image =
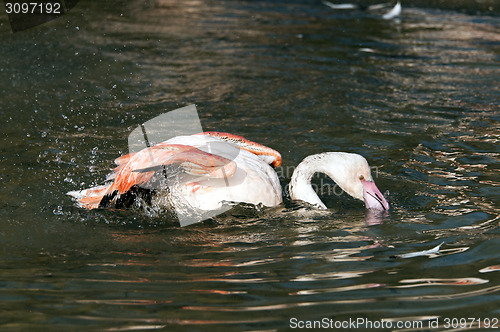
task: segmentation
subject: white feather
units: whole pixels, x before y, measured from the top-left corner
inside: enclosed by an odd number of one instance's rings
[[[224,202],[240,202],[268,206],[275,206],[282,202],[281,186],[277,174],[270,165],[256,155],[213,137],[202,135],[194,135],[190,136],[177,136],[167,142],[174,144],[189,145],[213,154],[221,156],[231,160],[236,163],[236,171],[233,176],[221,179],[201,177],[197,178],[184,177],[177,186],[171,187],[171,195],[177,199],[181,199],[194,208],[208,211],[219,209]],[[198,189],[193,191],[193,181]]]
[[[383,15],[382,18],[388,20],[392,19],[400,15],[402,11],[402,7],[399,1],[398,1],[394,7],[388,12]]]

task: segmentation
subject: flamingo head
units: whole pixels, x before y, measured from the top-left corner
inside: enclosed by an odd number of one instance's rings
[[[374,182],[372,177],[370,168],[365,158],[358,154],[338,152],[326,153],[328,160],[325,166],[324,172],[334,180],[340,188],[353,197],[363,201],[367,209],[389,210],[389,204]]]

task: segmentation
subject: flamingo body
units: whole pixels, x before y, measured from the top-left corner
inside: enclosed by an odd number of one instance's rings
[[[151,197],[152,203],[168,209],[175,208],[209,211],[220,209],[224,202],[248,203],[257,205],[272,206],[280,204],[282,200],[281,188],[277,174],[269,164],[281,165],[281,156],[277,151],[239,136],[226,133],[209,132],[188,136],[179,136],[140,151],[122,156],[115,160],[117,166],[109,176],[107,184],[79,191],[74,191],[67,193],[75,198],[79,206],[90,209],[101,207],[115,207],[119,201],[139,188],[146,189],[153,193]]]

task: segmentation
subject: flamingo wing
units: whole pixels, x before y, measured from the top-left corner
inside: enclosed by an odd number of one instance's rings
[[[155,171],[159,170],[168,165],[177,164],[183,167],[186,172],[191,174],[211,176],[219,178],[226,176],[230,176],[234,173],[236,166],[232,161],[223,157],[205,152],[191,146],[178,144],[172,144],[160,143],[159,145],[144,149],[130,157],[126,165],[118,165],[119,171],[116,175],[114,182],[110,189],[111,192],[118,190],[120,194],[129,190],[132,186],[144,184],[151,179]]]
[[[77,192],[70,192],[69,194],[77,199],[80,205],[90,209],[99,207],[99,204],[106,195],[110,195],[117,191],[118,196],[127,192],[135,185],[142,185],[148,182],[156,172],[166,166],[175,164],[181,166],[186,173],[194,175],[218,178],[229,177],[233,175],[236,169],[236,164],[232,161],[223,157],[205,152],[189,145],[159,143],[158,145],[144,149],[138,152],[125,155],[114,160],[118,165],[107,179],[113,179],[112,183],[95,187]]]
[[[228,142],[240,148],[250,152],[258,156],[263,160],[275,167],[281,166],[282,162],[281,154],[277,151],[264,145],[251,141],[241,136],[223,132],[207,131],[208,132],[203,132],[197,135],[205,135],[216,138],[222,141]]]

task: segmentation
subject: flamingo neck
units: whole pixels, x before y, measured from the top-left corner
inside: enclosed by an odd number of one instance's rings
[[[296,200],[301,200],[308,203],[318,205],[321,209],[326,209],[326,207],[312,187],[311,180],[314,174],[319,172],[326,173],[321,164],[321,160],[313,159],[308,160],[307,159],[298,165],[293,174],[291,180],[289,187],[289,191],[291,199]]]

